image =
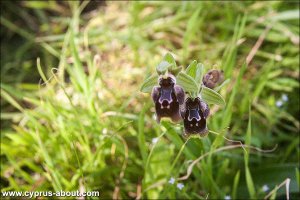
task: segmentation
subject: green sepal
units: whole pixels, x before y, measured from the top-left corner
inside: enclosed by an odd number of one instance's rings
[[[158,85],[158,76],[157,74],[153,74],[144,81],[140,89],[141,92],[147,93],[151,93],[153,87],[157,85]]]

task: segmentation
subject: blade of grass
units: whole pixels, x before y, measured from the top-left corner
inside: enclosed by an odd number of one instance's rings
[[[152,102],[144,105],[139,116],[138,121],[138,142],[140,153],[141,154],[144,165],[145,166],[147,162],[148,152],[147,154],[146,143],[144,132],[145,122],[145,113],[149,108],[152,104]]]
[[[3,98],[13,106],[19,110],[19,111],[23,112],[24,110],[22,107],[11,95],[1,88],[1,97]]]
[[[232,193],[232,199],[236,199],[238,186],[239,185],[240,173],[240,169],[236,174],[234,178],[233,186]]]
[[[40,58],[37,58],[37,67],[38,71],[44,82],[44,83],[48,83],[46,82],[48,81],[44,73],[40,64]]]
[[[244,156],[245,170],[246,181],[249,194],[251,199],[255,199],[257,198],[256,195],[255,187],[253,181],[250,170],[248,165],[249,161],[249,154],[248,152],[244,152]],[[246,145],[251,145],[251,137],[252,133],[251,124],[251,107],[249,104],[249,118],[247,130],[245,142]]]

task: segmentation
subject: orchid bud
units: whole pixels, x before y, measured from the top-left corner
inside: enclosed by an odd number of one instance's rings
[[[216,86],[224,81],[224,74],[223,70],[219,70],[213,69],[209,71],[204,75],[203,80],[203,84],[207,87],[211,89],[215,88]]]

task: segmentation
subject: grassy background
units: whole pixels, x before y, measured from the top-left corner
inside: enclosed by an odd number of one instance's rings
[[[207,198],[223,198],[227,196],[233,198],[262,198],[287,178],[291,178],[290,191],[291,197],[299,196],[299,94],[299,3],[282,1],[262,2],[145,2],[82,2],[28,1],[13,3],[5,0],[1,5],[1,191],[66,190],[99,190],[101,198]],[[174,53],[178,65],[186,66],[195,59],[203,63],[206,69],[222,68],[231,82],[220,91],[228,103],[224,109],[213,105],[208,127],[219,135],[211,134],[204,138],[192,138],[186,141],[181,136],[182,126],[164,122],[160,125],[155,122],[153,105],[149,95],[139,92],[140,85],[146,77],[155,72],[155,67],[167,51]],[[242,148],[214,152],[219,148],[233,144],[222,136],[264,149],[271,149],[277,145],[276,151],[264,153]],[[170,178],[178,178],[186,174],[191,162],[206,153],[208,155],[195,165],[189,178],[172,184],[168,183]],[[242,65],[257,42],[262,41],[249,65]],[[285,198],[284,187],[275,192],[272,198]],[[175,183],[184,183],[184,188],[179,190]],[[269,187],[269,191],[263,191],[264,184]],[[152,139],[157,137],[159,142],[153,144]],[[282,95],[287,96],[289,101],[282,100]]]

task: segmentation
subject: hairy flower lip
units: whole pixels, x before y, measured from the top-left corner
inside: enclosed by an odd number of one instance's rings
[[[200,134],[200,136],[204,136],[207,134],[208,130],[206,120],[209,114],[209,108],[207,104],[202,100],[198,97],[194,99],[190,98],[187,98],[185,102],[185,106],[181,115],[183,119],[184,125],[184,131],[186,135],[195,134]]]
[[[195,119],[196,121],[200,121],[201,120],[201,116],[199,114],[198,109],[189,109],[190,114],[188,115],[188,119],[186,120],[191,121]]]
[[[171,104],[173,102],[172,93],[172,88],[165,88],[161,87],[161,91],[160,89],[161,94],[158,100],[159,103],[162,104],[165,102],[168,102],[166,103]]]

